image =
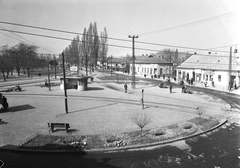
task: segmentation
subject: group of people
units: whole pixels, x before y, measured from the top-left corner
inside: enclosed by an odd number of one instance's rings
[[[20,85],[15,85],[17,86],[13,87],[13,91],[21,91],[21,89]]]

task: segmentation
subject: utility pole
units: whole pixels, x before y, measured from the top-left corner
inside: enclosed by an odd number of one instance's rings
[[[231,79],[232,63],[232,47],[230,47],[229,61],[229,65],[228,78],[228,85],[227,83],[228,87],[229,91],[231,88],[230,86],[232,85],[231,82],[232,82]]]
[[[48,73],[48,86],[50,92],[51,90],[50,81],[50,77],[49,64],[49,57],[48,55],[47,59]],[[49,53],[49,55],[50,55],[50,54]]]
[[[172,65],[171,65],[170,66],[170,70],[169,68],[170,76],[172,75]],[[170,65],[171,63],[172,62],[171,53],[171,49],[170,51]]]
[[[65,100],[65,107],[66,115],[68,113],[68,109],[67,98],[66,83],[65,67],[65,63],[64,54],[62,51],[62,58],[63,72],[64,82],[64,86]]]
[[[111,56],[111,77],[112,75],[112,54]]]
[[[132,38],[132,88],[135,89],[135,50],[134,52],[135,49],[134,44],[135,38],[137,38],[139,37],[134,35],[132,36],[130,35],[127,37]]]
[[[55,80],[56,78],[56,58],[54,54],[54,62],[55,74]]]
[[[86,60],[85,64],[86,70],[86,76],[88,76],[88,63],[87,52],[86,54],[86,59],[84,60]]]

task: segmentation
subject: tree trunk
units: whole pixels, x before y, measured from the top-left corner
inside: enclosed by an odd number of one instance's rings
[[[6,81],[6,79],[4,71],[2,71],[4,81]]]
[[[9,70],[7,70],[7,76],[6,76],[8,80],[9,76]]]
[[[30,77],[30,68],[27,69],[28,77]]]

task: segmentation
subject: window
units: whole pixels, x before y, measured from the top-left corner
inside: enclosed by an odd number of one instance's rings
[[[221,82],[221,75],[218,75],[218,82]]]

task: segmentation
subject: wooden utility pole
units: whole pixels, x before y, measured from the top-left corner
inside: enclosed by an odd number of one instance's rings
[[[54,63],[55,75],[55,80],[56,78],[56,58],[54,54]]]
[[[86,59],[85,63],[86,71],[86,76],[88,76],[88,63],[87,52],[86,54],[86,58],[85,61]]]
[[[67,115],[68,111],[68,107],[67,98],[67,93],[66,88],[67,90],[66,86],[66,82],[65,67],[65,63],[64,54],[62,51],[62,59],[63,71],[64,85],[65,100],[65,110]]]
[[[127,37],[132,38],[132,88],[135,89],[135,48],[134,44],[135,42],[135,38],[137,38],[139,37],[134,35],[132,36],[130,35]]]
[[[48,85],[49,91],[51,91],[50,78],[49,64],[49,57],[48,55],[47,59],[48,73]],[[49,55],[50,55],[50,54],[49,53]]]
[[[231,88],[229,87],[233,84],[230,83],[232,82],[231,79],[232,65],[232,47],[230,47],[229,61],[229,65],[228,74],[228,84],[227,84],[229,91]]]
[[[112,75],[112,54],[111,56],[111,77]]]

